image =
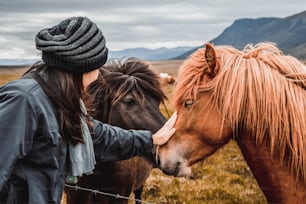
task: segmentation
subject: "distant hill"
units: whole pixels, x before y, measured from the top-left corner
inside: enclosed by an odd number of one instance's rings
[[[231,45],[238,49],[242,49],[245,45],[250,43],[255,44],[259,42],[268,41],[275,42],[284,53],[289,54],[301,59],[306,59],[306,11],[287,17],[283,18],[277,18],[273,17],[267,18],[266,17],[255,19],[251,19],[247,18],[235,20],[233,24],[226,28],[218,37],[214,38],[211,42],[216,45]],[[178,59],[185,59],[198,48],[195,48],[175,58]]]
[[[0,66],[26,66],[31,65],[37,61],[39,60],[37,59],[6,59],[0,58]]]
[[[145,60],[167,60],[173,58],[186,52],[194,48],[195,47],[184,47],[168,48],[162,47],[164,48],[155,49],[139,48],[123,49],[125,50],[114,51],[110,50],[109,53],[108,57],[109,59],[116,58],[120,59],[123,58],[134,57],[139,58]],[[0,66],[25,66],[30,65],[39,60],[37,59],[1,59],[0,57]]]
[[[194,48],[192,47],[185,47],[167,48],[163,47],[158,49],[137,48],[126,49],[117,51],[115,51],[109,50],[109,59],[114,58],[120,58],[118,59],[129,57],[135,57],[140,58],[146,60],[165,60],[173,58],[186,52]]]

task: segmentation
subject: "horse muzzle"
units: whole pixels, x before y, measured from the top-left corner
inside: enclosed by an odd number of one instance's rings
[[[187,163],[185,162],[178,162],[180,161],[175,162],[167,161],[169,162],[164,162],[158,158],[159,159],[157,162],[158,166],[165,174],[170,175],[177,177],[193,178],[193,174],[191,168],[192,167],[187,166]]]

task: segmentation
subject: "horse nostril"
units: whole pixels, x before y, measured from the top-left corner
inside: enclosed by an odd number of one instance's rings
[[[156,159],[156,165],[159,166],[160,166],[160,157],[157,153],[156,157],[155,161]]]

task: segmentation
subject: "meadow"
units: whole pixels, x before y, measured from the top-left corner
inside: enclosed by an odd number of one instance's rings
[[[217,204],[243,203],[246,204],[263,204],[267,202],[264,196],[245,161],[235,141],[231,141],[203,162],[196,164],[192,167],[194,175],[193,179],[178,178],[165,175],[158,169],[154,169],[145,184],[142,199],[147,202],[153,203],[186,204],[198,204],[202,203]],[[152,68],[158,72],[166,72],[176,77],[178,69],[182,62],[178,60],[171,61],[153,61],[149,62]],[[20,77],[27,67],[0,67],[0,85]],[[161,111],[168,117],[167,111],[171,115],[174,110],[170,103],[172,95],[173,85],[168,85],[163,87],[169,99],[165,105],[167,107],[161,106]],[[129,203],[133,203],[131,200]]]

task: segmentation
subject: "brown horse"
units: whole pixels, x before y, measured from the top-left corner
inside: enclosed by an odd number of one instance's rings
[[[154,132],[161,128],[165,121],[164,117],[159,110],[159,106],[166,98],[160,86],[159,76],[154,71],[150,69],[148,64],[142,61],[131,58],[123,62],[114,61],[109,64],[100,70],[100,75],[99,79],[92,83],[88,90],[89,95],[93,96],[94,107],[91,113],[95,118],[107,123],[127,129],[145,129]],[[104,192],[128,197],[134,191],[136,199],[141,199],[140,195],[145,181],[154,166],[152,162],[140,157],[135,157],[131,159],[115,162],[100,162],[98,161],[93,175],[85,176],[81,177],[77,185],[81,187],[97,190]],[[67,198],[67,203],[75,204],[78,203],[128,203],[128,200],[115,198],[110,196],[104,196],[84,191],[66,188]]]
[[[180,70],[174,94],[174,104],[178,113],[178,119],[175,126],[176,132],[167,144],[159,148],[158,153],[160,168],[169,175],[191,177],[191,165],[203,160],[225,144],[232,138],[236,140],[248,164],[269,203],[305,203],[306,199],[306,66],[293,57],[285,55],[272,43],[260,43],[254,46],[248,45],[244,50],[239,51],[229,46],[213,46],[207,43],[205,48],[200,48],[185,61]]]
[[[161,73],[159,74],[161,82],[161,83],[163,86],[168,85],[174,84],[176,79],[174,79],[176,78],[172,76],[167,73]]]

